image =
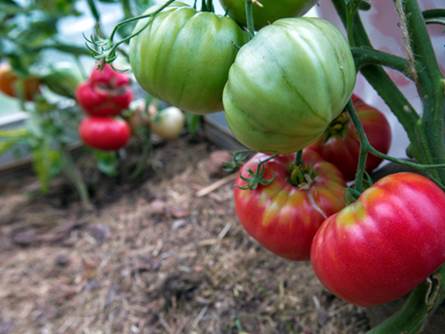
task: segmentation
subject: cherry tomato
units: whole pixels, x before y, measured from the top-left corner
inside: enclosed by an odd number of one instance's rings
[[[425,177],[411,173],[396,173],[383,178],[362,194],[357,201],[327,219],[314,237],[311,253],[311,258],[314,270],[321,282],[333,293],[351,303],[364,306],[386,303],[402,297],[432,274],[445,260],[445,193],[435,184]]]
[[[332,122],[321,138],[314,144],[309,147],[318,152],[324,160],[331,162],[338,167],[348,181],[354,179],[357,168],[360,145],[358,134],[346,111],[345,111]],[[381,112],[365,103],[356,96],[352,96],[353,104],[356,109],[361,122],[372,146],[384,153],[388,153],[391,143],[391,128],[385,116]],[[366,166],[366,171],[371,172],[381,163],[381,159],[373,155],[368,155]]]
[[[114,116],[119,114],[124,110],[128,108],[132,100],[133,96],[129,78],[125,75],[113,70],[110,65],[105,65],[103,69],[104,70],[94,69],[89,79],[78,87],[76,93],[76,97],[78,102],[85,112],[92,116]]]
[[[181,133],[184,127],[185,121],[185,117],[182,111],[175,107],[169,107],[162,110],[155,110],[151,117],[150,122],[150,126],[153,132],[163,139],[169,140],[177,138]]]
[[[306,151],[304,157],[304,166],[298,166],[294,165],[294,155],[285,155],[274,158],[264,154],[257,154],[242,167],[238,178],[235,183],[234,194],[236,213],[241,223],[248,233],[264,247],[278,255],[291,260],[305,260],[309,259],[312,238],[324,220],[330,215],[338,211],[344,207],[345,183],[340,172],[334,165],[321,160],[316,152]],[[264,185],[259,184],[257,188],[244,190],[239,187],[245,187],[247,183],[243,179],[259,169],[266,181]],[[267,159],[272,159],[261,165],[258,164]]]
[[[124,120],[108,117],[87,117],[82,120],[79,129],[79,134],[84,143],[89,146],[100,150],[111,151],[118,150],[126,145],[131,135],[131,131],[129,126]]]

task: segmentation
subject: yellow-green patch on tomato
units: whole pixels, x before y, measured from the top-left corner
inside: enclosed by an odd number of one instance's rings
[[[175,107],[169,107],[159,111],[156,111],[151,117],[150,122],[150,126],[153,132],[154,133],[163,139],[169,140],[177,138],[181,133],[183,129],[185,122],[185,117],[182,111]]]

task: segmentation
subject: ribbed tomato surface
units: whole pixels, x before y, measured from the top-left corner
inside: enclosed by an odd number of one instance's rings
[[[275,177],[270,185],[260,185],[256,190],[243,190],[238,188],[247,184],[240,177],[235,181],[234,196],[237,216],[247,232],[263,246],[274,253],[285,258],[293,260],[305,260],[309,259],[312,238],[325,218],[338,211],[344,207],[345,183],[341,174],[336,167],[329,163],[321,160],[315,152],[307,151],[304,157],[305,164],[312,172],[306,174],[306,180],[297,186],[289,183],[290,173],[293,165],[294,155],[279,156],[265,163],[264,177],[268,179]],[[256,171],[259,162],[270,157],[264,154],[257,154],[242,167],[239,174],[247,178],[249,169]]]
[[[332,163],[338,167],[348,181],[354,179],[357,168],[360,145],[358,134],[354,126],[347,113],[343,113],[331,125],[317,142],[309,147],[321,155],[323,159]],[[381,152],[386,153],[389,151],[391,140],[391,128],[386,118],[383,113],[364,102],[356,96],[352,96],[353,104],[357,111],[358,116],[362,124],[371,145]],[[369,154],[367,158],[366,171],[371,172],[381,163],[381,159],[373,155]]]
[[[336,295],[353,304],[368,306],[385,303],[400,298],[421,283],[445,261],[445,193],[429,179],[413,173],[397,173],[383,178],[362,194],[357,201],[331,217],[322,225],[314,238],[311,255],[314,271],[325,286]]]

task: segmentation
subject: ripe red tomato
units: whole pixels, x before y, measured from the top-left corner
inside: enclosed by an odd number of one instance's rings
[[[271,157],[264,154],[257,154],[242,167],[234,189],[235,208],[238,218],[248,233],[267,249],[278,255],[291,260],[309,260],[312,239],[319,227],[326,218],[344,207],[345,183],[341,174],[335,166],[322,160],[315,152],[306,151],[304,158],[304,168],[299,167],[294,164],[294,155],[283,155],[264,163],[264,178],[274,180],[268,185],[259,185],[255,190],[241,190],[246,184],[242,177],[249,177],[249,169],[256,172],[259,162]]]
[[[78,87],[76,91],[76,99],[85,112],[92,116],[115,116],[119,114],[124,110],[128,108],[132,100],[133,96],[130,85],[130,79],[125,75],[115,71],[108,64],[104,66],[103,70],[95,69],[92,72],[89,79]]]
[[[445,261],[445,193],[429,179],[413,173],[397,173],[383,178],[362,194],[357,201],[327,219],[314,237],[311,254],[313,269],[323,284],[333,293],[351,303],[363,306],[369,306],[388,302],[400,298],[421,283]]]
[[[82,121],[79,128],[79,134],[84,143],[89,146],[98,149],[112,151],[118,150],[126,145],[130,137],[131,133],[129,125],[124,121],[120,119],[116,119],[109,117],[85,117]]]
[[[357,167],[360,148],[360,143],[358,134],[347,113],[343,112],[337,119],[333,121],[322,137],[314,144],[309,147],[320,154],[323,159],[332,163],[338,167],[348,181],[354,179]],[[381,112],[365,103],[357,96],[353,96],[352,100],[365,131],[371,144],[378,150],[384,153],[388,152],[391,142],[391,128],[385,116]],[[370,173],[381,163],[381,159],[373,155],[368,154],[366,169]]]

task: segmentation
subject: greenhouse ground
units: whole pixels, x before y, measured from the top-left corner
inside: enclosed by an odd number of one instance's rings
[[[67,186],[61,182],[45,197],[35,196],[37,184],[31,174],[1,179],[0,213],[0,333],[211,333],[266,334],[271,333],[356,334],[365,332],[370,326],[364,310],[345,303],[327,292],[315,278],[308,263],[289,263],[262,249],[245,234],[235,218],[229,181],[199,198],[195,193],[228,176],[222,174],[210,176],[210,153],[217,149],[206,143],[192,144],[182,140],[170,143],[155,151],[153,159],[155,174],[138,185],[107,181],[96,188],[94,211],[83,211]]]

